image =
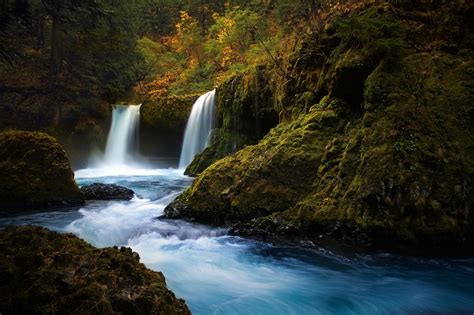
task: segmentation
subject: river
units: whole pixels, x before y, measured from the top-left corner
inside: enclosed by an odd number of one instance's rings
[[[71,232],[97,247],[116,246],[129,246],[140,255],[142,262],[149,268],[163,272],[169,286],[177,296],[185,299],[193,314],[424,314],[449,313],[472,314],[474,310],[474,259],[438,259],[403,257],[387,254],[335,254],[329,249],[307,249],[272,245],[248,239],[227,235],[226,230],[180,221],[158,220],[166,205],[193,181],[177,170],[169,169],[144,170],[124,169],[120,171],[97,169],[76,171],[76,179],[79,185],[97,182],[119,184],[133,189],[137,195],[132,201],[100,201],[88,202],[84,207],[51,212],[36,212],[19,215],[1,215],[0,226],[28,224],[40,225],[61,232]]]

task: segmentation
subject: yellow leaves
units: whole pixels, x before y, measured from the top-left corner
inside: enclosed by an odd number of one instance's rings
[[[180,17],[182,21],[188,21],[192,20],[192,17],[185,11],[180,11]]]
[[[225,68],[229,66],[231,66],[230,65],[234,59],[235,55],[231,47],[230,46],[226,46],[222,49],[221,54],[221,56],[220,65]]]
[[[180,11],[180,21],[174,25],[178,33],[181,33],[187,30],[185,29],[188,28],[194,23],[196,23],[192,17],[185,11]]]
[[[328,10],[320,12],[318,9],[318,13],[330,15],[341,13],[348,14],[355,11],[363,10],[366,6],[375,4],[378,0],[360,0],[354,1],[356,0],[348,1],[334,1],[328,0],[327,3]]]
[[[190,58],[189,62],[188,63],[188,67],[194,69],[192,68],[196,68],[199,64],[199,60],[196,58]]]
[[[232,29],[235,25],[235,20],[231,18],[227,17],[222,17],[219,19],[221,19],[220,23],[221,27],[218,33],[217,34],[217,41],[220,43],[225,43],[227,40]]]
[[[179,53],[183,53],[189,56],[192,54],[199,54],[198,50],[202,43],[201,29],[200,28],[198,22],[185,11],[180,11],[180,21],[175,25],[176,29],[176,34],[171,41],[175,50]]]

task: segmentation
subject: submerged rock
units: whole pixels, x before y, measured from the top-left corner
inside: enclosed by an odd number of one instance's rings
[[[138,254],[132,252],[130,248],[109,248],[97,249],[71,234],[59,234],[40,227],[27,226],[23,227],[6,228],[0,232],[0,313],[5,314],[149,314],[190,314],[185,302],[174,295],[167,287],[162,273],[149,270],[139,261]]]
[[[8,210],[27,209],[37,209],[55,207],[61,207],[82,204],[85,200],[74,180],[74,175],[65,152],[55,139],[44,133],[19,131],[7,131],[0,134],[0,208]]]
[[[474,236],[474,193],[474,109],[472,99],[473,73],[473,53],[466,42],[455,42],[463,53],[454,53],[425,40],[433,38],[412,33],[413,25],[445,41],[450,41],[451,24],[442,25],[439,34],[432,34],[421,18],[425,12],[409,11],[386,3],[381,7],[368,9],[333,22],[331,34],[315,47],[305,46],[293,66],[294,81],[289,82],[287,94],[298,95],[292,104],[283,104],[293,112],[288,122],[282,122],[260,141],[214,163],[198,176],[191,187],[165,209],[165,215],[219,225],[234,225],[235,234],[316,237],[324,235],[358,244],[362,241],[386,249],[395,247],[437,251],[442,254],[456,249],[458,253],[471,253]],[[456,16],[464,11],[444,6],[434,14],[447,21],[461,21],[466,17]],[[367,38],[352,38],[360,33]],[[354,25],[360,28],[359,33],[353,30]],[[373,31],[382,27],[384,32]]]
[[[82,186],[81,190],[84,195],[86,200],[131,200],[135,194],[134,191],[128,188],[114,184],[109,184],[93,183],[93,184]]]

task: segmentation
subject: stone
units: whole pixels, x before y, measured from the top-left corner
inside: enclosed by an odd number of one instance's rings
[[[128,188],[114,184],[93,183],[89,185],[85,185],[81,187],[81,190],[84,195],[86,200],[131,200],[135,194],[134,191]]]

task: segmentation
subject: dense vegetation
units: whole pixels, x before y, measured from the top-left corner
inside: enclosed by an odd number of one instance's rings
[[[227,1],[199,0],[144,0],[130,1],[124,0],[76,1],[6,0],[0,6],[0,129],[15,128],[26,130],[41,130],[57,136],[74,160],[85,158],[79,153],[103,147],[110,116],[107,103],[122,101],[145,101],[148,105],[143,118],[147,125],[152,124],[151,133],[177,134],[172,138],[178,141],[182,134],[176,130],[184,124],[190,105],[176,109],[168,104],[180,99],[185,94],[195,96],[239,74],[251,76],[259,64],[265,64],[273,74],[272,80],[283,84],[287,78],[286,68],[291,51],[300,45],[303,35],[312,31],[316,11],[327,7],[329,1],[301,0],[290,3],[282,0]],[[174,128],[168,128],[158,116],[170,116]],[[189,97],[184,96],[183,101],[188,101]],[[162,110],[165,105],[169,110]]]

